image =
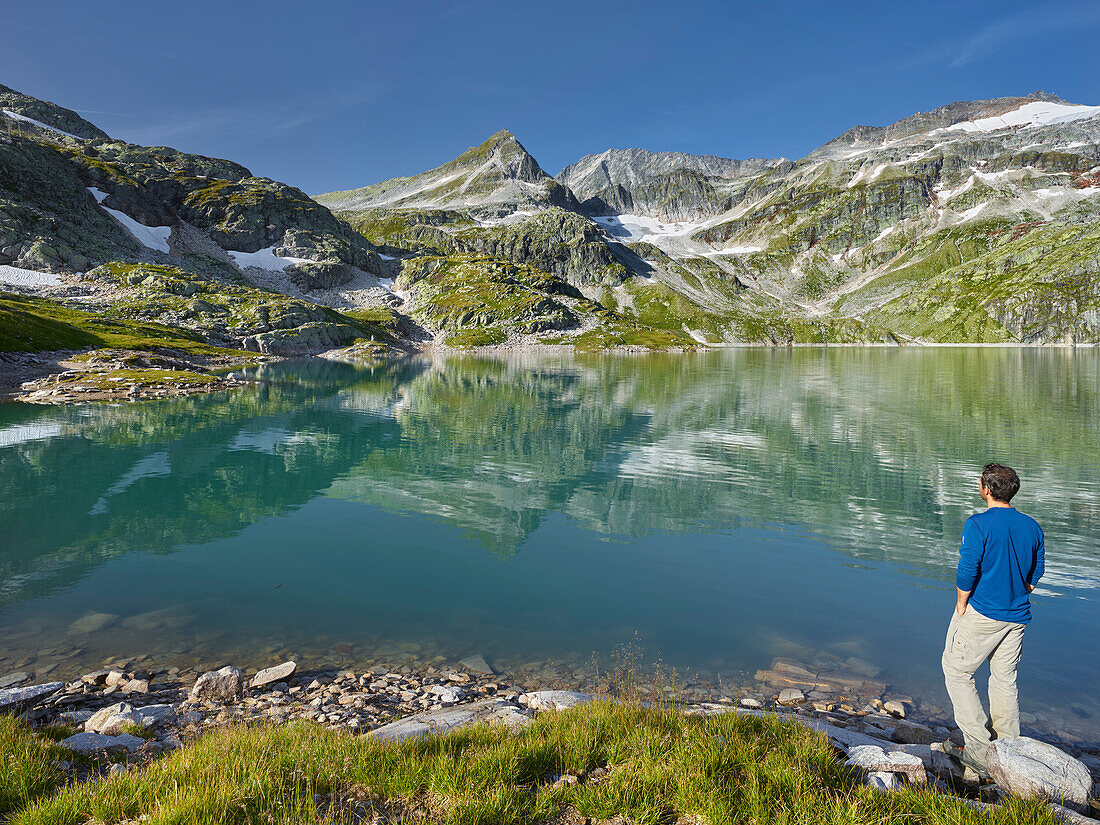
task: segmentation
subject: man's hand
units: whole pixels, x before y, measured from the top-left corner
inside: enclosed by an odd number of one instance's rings
[[[1026,584],[1026,589],[1029,594],[1033,592],[1035,588],[1035,586],[1031,584]]]
[[[969,598],[970,598],[972,591],[963,591],[957,588],[957,598],[956,609],[957,615],[961,616],[965,615]]]

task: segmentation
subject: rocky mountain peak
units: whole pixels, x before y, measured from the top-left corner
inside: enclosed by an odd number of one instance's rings
[[[964,131],[989,131],[1026,125],[1040,125],[1045,122],[1063,122],[1082,116],[1090,116],[1089,107],[1072,104],[1057,95],[1040,90],[1024,96],[953,102],[925,112],[918,112],[886,126],[861,125],[853,127],[816,150],[811,157],[831,154],[833,150],[849,147],[869,147],[888,143],[945,129],[958,129]],[[973,129],[965,125],[986,120],[985,125]],[[1025,114],[1014,117],[1005,116],[1025,110]]]
[[[0,84],[0,128],[9,127],[13,124],[25,125],[57,131],[83,139],[110,139],[107,134],[72,110],[23,94]]]
[[[317,200],[335,210],[357,210],[376,207],[455,208],[487,209],[498,212],[553,206],[574,210],[580,206],[569,190],[547,174],[513,134],[505,129],[497,132],[482,143],[468,149],[454,159],[436,168],[414,176],[393,179],[362,188],[320,195]]]

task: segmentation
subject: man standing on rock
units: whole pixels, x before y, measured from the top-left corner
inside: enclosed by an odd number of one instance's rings
[[[974,683],[973,673],[988,660],[990,673],[988,688],[992,731],[998,739],[1019,736],[1019,710],[1016,677],[1025,627],[1031,618],[1029,595],[1044,572],[1044,536],[1038,522],[1009,505],[1021,485],[1017,474],[1012,468],[996,463],[984,465],[978,488],[989,509],[969,517],[964,526],[957,575],[957,604],[948,629],[942,665],[956,721],[964,736],[965,748],[953,747],[951,752],[982,777],[988,776],[986,755],[991,739],[990,725]]]

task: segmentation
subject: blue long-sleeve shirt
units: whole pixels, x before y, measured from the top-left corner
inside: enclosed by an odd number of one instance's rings
[[[992,507],[968,518],[964,526],[957,575],[957,587],[964,591],[973,591],[968,603],[978,612],[991,619],[1027,624],[1031,619],[1028,585],[1035,586],[1045,570],[1043,530],[1034,519],[1010,507]]]

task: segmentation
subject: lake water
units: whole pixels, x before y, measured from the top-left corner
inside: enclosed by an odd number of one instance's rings
[[[947,705],[938,662],[953,602],[954,569],[962,521],[983,506],[974,488],[982,463],[996,459],[1016,466],[1025,482],[1016,505],[1041,520],[1047,535],[1047,573],[1035,595],[1020,677],[1023,709],[1068,738],[1100,740],[1100,442],[1100,353],[1092,349],[743,349],[680,355],[412,359],[364,369],[316,360],[259,367],[260,384],[231,394],[124,405],[58,408],[0,405],[0,675],[18,669],[65,678],[115,656],[161,665],[270,664],[283,656],[339,664],[373,661],[453,662],[476,652],[508,674],[550,663],[578,676],[591,675],[625,645],[724,691],[745,686],[776,657],[855,656],[881,669],[880,679],[934,709]]]

